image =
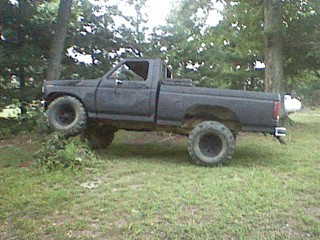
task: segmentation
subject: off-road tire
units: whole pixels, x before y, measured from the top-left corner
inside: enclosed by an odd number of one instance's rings
[[[239,134],[235,131],[230,130],[232,131],[231,132],[233,135],[235,142],[237,139],[237,135]]]
[[[206,121],[197,125],[190,133],[188,139],[188,150],[191,157],[193,161],[197,164],[210,167],[219,165],[224,164],[231,159],[235,149],[235,140],[233,135],[231,131],[224,125],[218,122],[214,121]]]
[[[86,142],[90,148],[91,147],[93,149],[98,149],[107,148],[112,142],[114,138],[115,132],[113,129],[102,129],[101,127],[99,128],[87,128],[81,135],[81,141]]]
[[[47,113],[47,123],[53,130],[62,132],[69,136],[74,136],[80,133],[85,127],[88,119],[86,111],[83,105],[77,98],[70,96],[61,96],[52,101],[48,107]]]

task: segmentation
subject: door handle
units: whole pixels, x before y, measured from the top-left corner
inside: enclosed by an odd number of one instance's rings
[[[124,82],[121,80],[120,80],[116,79],[115,81],[115,85],[120,85]]]
[[[117,93],[117,86],[123,84],[123,81],[116,79],[115,82],[114,88],[114,92]]]

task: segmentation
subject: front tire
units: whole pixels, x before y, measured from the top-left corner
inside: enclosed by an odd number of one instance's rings
[[[64,96],[56,98],[54,101],[52,101],[48,108],[47,113],[47,119],[48,125],[56,131],[60,131],[64,133],[69,136],[74,136],[78,134],[85,128],[87,121],[87,114],[85,109],[83,105],[77,98],[70,96]]]
[[[193,129],[189,135],[188,142],[188,150],[191,157],[194,162],[201,165],[206,166],[216,166],[221,164],[225,164],[229,159],[231,159],[235,149],[235,140],[233,135],[231,131],[224,125],[218,122],[212,121],[206,121],[199,124]]]

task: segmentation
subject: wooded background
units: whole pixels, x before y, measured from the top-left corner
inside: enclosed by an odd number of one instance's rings
[[[119,1],[119,4],[128,3],[134,8],[135,16],[129,16],[116,5],[112,5],[110,1],[78,0],[0,0],[0,108],[11,103],[15,98],[27,103],[41,98],[41,87],[44,81],[50,79],[92,79],[100,77],[121,59],[129,57],[159,57],[172,67],[176,77],[191,78],[199,86],[278,92],[282,94],[286,92],[302,98],[305,103],[319,106],[320,102],[320,0],[259,0],[219,1],[224,3],[223,20],[216,26],[207,25],[209,13],[215,10],[216,1],[198,0],[177,0],[173,5],[164,25],[148,29],[148,14],[146,14],[146,0],[133,0]],[[91,63],[83,64],[76,56],[88,55]],[[264,63],[267,67],[261,69],[257,63]]]

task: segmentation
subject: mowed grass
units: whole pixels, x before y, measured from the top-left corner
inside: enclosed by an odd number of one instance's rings
[[[52,172],[45,172],[34,165],[33,153],[41,144],[29,138],[19,142],[2,142],[0,149],[0,239],[320,239],[320,110],[297,113],[291,116],[296,124],[290,128],[286,140],[288,145],[281,145],[271,137],[258,134],[241,134],[237,139],[237,148],[233,159],[227,166],[212,168],[199,167],[191,163],[186,147],[186,138],[179,138],[174,140],[169,136],[160,137],[156,134],[119,132],[113,144],[108,149],[95,152],[98,158],[82,171],[69,170]]]

